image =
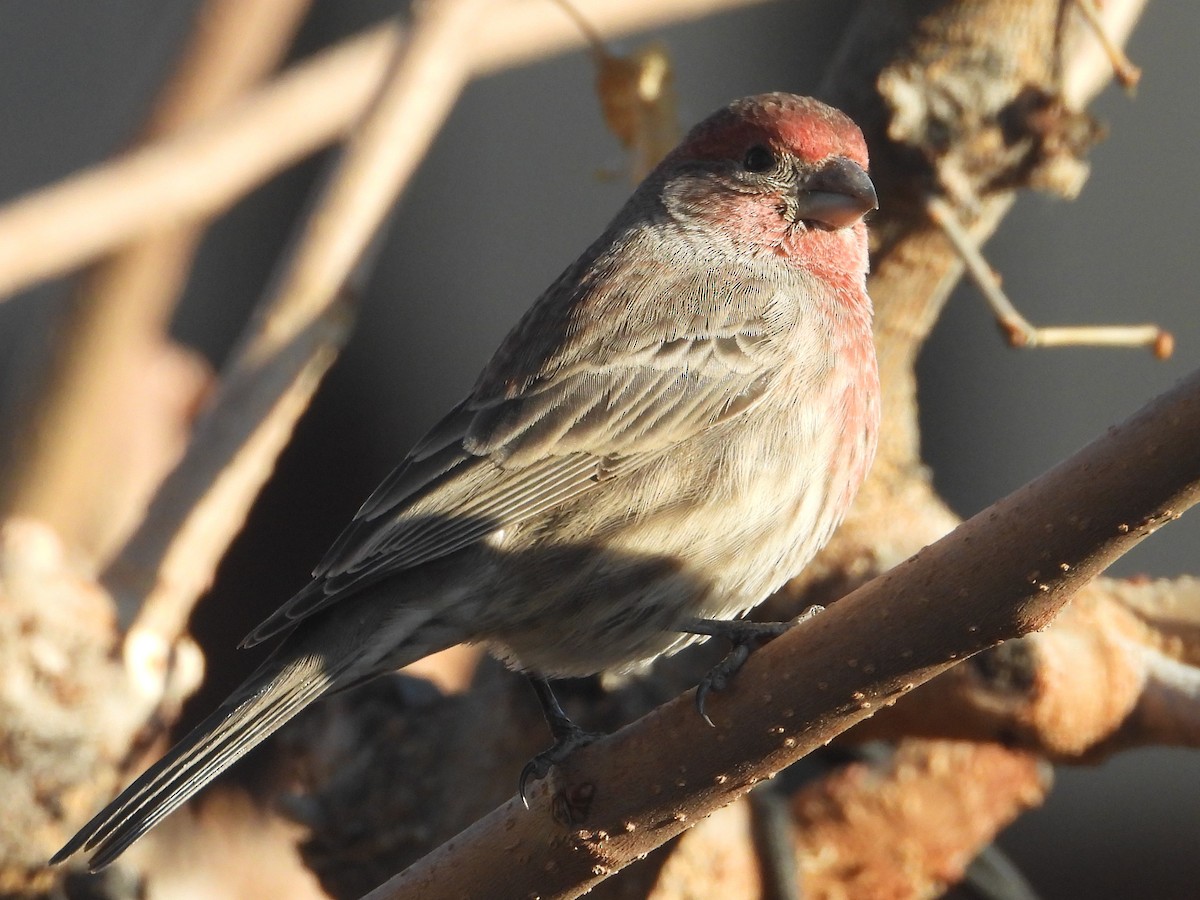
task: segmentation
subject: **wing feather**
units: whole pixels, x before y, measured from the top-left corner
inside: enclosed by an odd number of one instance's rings
[[[255,630],[244,643],[259,643],[370,583],[462,549],[507,526],[535,517],[611,478],[620,477],[663,451],[748,410],[770,390],[786,349],[770,336],[786,330],[788,313],[776,287],[749,274],[728,284],[720,303],[704,297],[672,321],[662,318],[677,297],[722,290],[707,276],[701,284],[672,275],[670,266],[599,279],[622,289],[600,292],[596,278],[570,269],[517,326],[485,370],[472,394],[436,425],[369,498],[314,572],[314,581]],[[598,257],[591,276],[617,263]],[[589,327],[607,318],[606,328]]]

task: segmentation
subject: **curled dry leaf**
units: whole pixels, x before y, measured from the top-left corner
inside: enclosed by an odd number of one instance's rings
[[[596,90],[606,124],[631,154],[628,170],[631,181],[637,184],[678,143],[681,135],[673,83],[673,69],[665,45],[659,42],[648,44],[625,56],[613,53],[582,13],[567,0],[558,0],[558,4],[577,25],[591,46],[596,68]]]

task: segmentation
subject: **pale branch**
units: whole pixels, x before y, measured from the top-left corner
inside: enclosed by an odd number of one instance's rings
[[[484,895],[496,872],[504,869],[510,894],[534,893],[544,897],[575,897],[797,759],[980,650],[1046,627],[1075,593],[1115,559],[1200,499],[1200,375],[1199,371],[1051,471],[959,526],[954,532],[751,656],[730,692],[710,698],[714,732],[696,714],[691,696],[681,696],[613,735],[580,750],[534,791],[529,812],[514,798],[370,894],[371,900]],[[861,639],[866,630],[873,636],[869,647]],[[536,859],[522,849],[539,847]]]
[[[547,0],[508,0],[491,13],[495,21],[488,21],[471,49],[472,67],[477,75],[489,74],[502,69],[525,64],[587,46],[592,36],[607,40],[676,23],[700,19],[773,0],[590,0],[569,0],[576,12],[590,24],[592,35],[585,34],[572,19]]]
[[[401,29],[388,22],[314,56],[236,103],[181,131],[20,198],[0,208],[0,301],[36,281],[59,275],[161,226],[185,224],[217,215],[268,178],[339,138],[361,117],[384,76],[388,63],[404,38]],[[582,47],[587,39],[567,16],[545,0],[511,0],[480,11],[484,21],[467,51],[473,74],[483,75]],[[612,38],[649,28],[760,3],[768,0],[577,0],[576,5],[602,37]]]
[[[1138,637],[1144,643],[1183,663],[1200,667],[1200,578],[1193,576],[1183,576],[1173,579],[1101,579],[1097,586],[1118,603],[1130,610],[1143,624],[1145,632]]]
[[[0,208],[0,297],[7,297],[26,285],[67,271],[160,226],[182,224],[218,214],[262,182],[344,134],[370,101],[400,40],[394,25],[385,25],[347,41],[290,70],[233,105],[194,126],[69,177]]]
[[[1172,746],[1200,747],[1200,578],[1186,576],[1177,579],[1141,580],[1103,580],[1102,588],[1112,600],[1137,618],[1140,628],[1132,628],[1124,638],[1131,654],[1144,662],[1142,688],[1136,704],[1118,729],[1094,750],[1098,756],[1130,747],[1154,744]]]
[[[160,229],[139,242],[124,247],[86,272],[57,331],[56,352],[49,355],[38,397],[29,404],[34,419],[0,488],[10,514],[38,519],[54,526],[66,543],[87,556],[99,568],[134,527],[155,487],[182,452],[191,418],[209,378],[193,377],[174,408],[151,402],[162,394],[161,379],[147,378],[159,359],[189,358],[185,350],[169,342],[167,331],[205,223],[195,223]],[[172,75],[167,79],[139,136],[139,145],[162,139],[221,110],[280,63],[311,0],[208,0],[196,14],[191,37]],[[208,367],[195,356],[191,368],[208,375]]]
[[[733,898],[770,898],[774,900],[795,900],[795,895],[772,893],[775,884],[768,885],[762,868],[761,851],[754,838],[755,823],[749,802],[729,804],[682,834],[660,869],[652,864],[644,866],[636,888],[627,882],[622,884],[618,896],[643,900],[729,900]],[[629,869],[625,869],[626,877],[635,874]],[[787,850],[794,856],[794,847]]]
[[[99,799],[109,796],[119,787],[122,770],[116,763],[139,753],[154,705],[131,695],[125,671],[113,663],[118,641],[111,598],[73,564],[72,555],[52,530],[35,521],[10,519],[0,523],[0,734],[5,752],[0,760],[0,794],[4,799],[4,823],[0,833],[0,891],[14,897],[50,891],[57,876],[46,868],[46,857],[68,822],[80,822],[90,815]],[[186,642],[167,693],[178,701],[176,686],[191,694],[199,684],[203,658]],[[159,708],[172,706],[159,698]]]
[[[860,504],[871,505],[874,491],[886,502],[897,475],[923,478],[916,415],[915,359],[963,270],[962,259],[942,231],[930,223],[923,202],[930,193],[944,194],[976,246],[988,238],[1011,208],[1017,189],[1032,186],[1058,190],[1078,189],[1087,169],[1082,157],[1093,134],[1090,120],[1079,111],[1112,79],[1112,68],[1087,24],[1074,15],[1063,22],[1061,0],[998,0],[915,5],[902,0],[880,0],[861,6],[818,93],[847,112],[864,128],[872,154],[872,174],[883,203],[872,221],[873,263],[870,291],[875,304],[884,416],[880,453]],[[1107,0],[1102,13],[1109,36],[1123,43],[1145,5],[1145,0]]]
[[[933,897],[962,880],[969,865],[1000,831],[1026,810],[1041,804],[1051,785],[1049,766],[1035,755],[985,743],[908,740],[881,760],[853,762],[797,791],[791,803],[798,836],[796,852],[805,898],[862,897]]]
[[[1124,54],[1123,47],[1146,6],[1146,0],[1103,0],[1102,8],[1093,0],[1082,0],[1091,5],[1097,14],[1097,21],[1085,27],[1070,28],[1063,42],[1062,55],[1070,63],[1064,66],[1061,74],[1063,98],[1074,108],[1083,108],[1118,72],[1114,62],[1112,47]]]
[[[228,106],[232,101],[275,69],[286,54],[312,4],[312,0],[206,0],[196,12],[191,33],[174,70],[163,85],[139,137],[140,141],[152,140],[194,124]]]

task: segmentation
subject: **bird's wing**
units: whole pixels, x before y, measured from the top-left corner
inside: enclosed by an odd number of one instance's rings
[[[506,339],[471,394],[430,432],[372,494],[314,572],[314,581],[266,620],[243,642],[247,647],[282,632],[341,597],[379,579],[460,550],[499,529],[533,517],[639,465],[666,449],[749,409],[768,390],[784,351],[771,339],[777,299],[768,285],[747,277],[726,288],[720,302],[706,294],[695,304],[722,307],[718,315],[685,312],[667,323],[661,317],[673,296],[698,296],[695,284],[658,274],[648,297],[646,279],[627,278],[622,294],[589,292],[586,286],[557,297],[553,287]],[[604,328],[585,327],[604,320]]]

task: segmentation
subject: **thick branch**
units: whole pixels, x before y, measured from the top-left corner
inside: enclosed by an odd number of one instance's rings
[[[798,863],[803,875],[804,898],[866,897],[938,897],[947,886],[959,882],[979,850],[1024,811],[1041,803],[1050,787],[1049,766],[1034,755],[984,743],[912,740],[904,742],[883,763],[854,762],[798,791],[792,803],[798,836]]]
[[[835,604],[830,610],[751,657],[730,694],[713,698],[710,709],[718,730],[708,731],[685,695],[579,753],[537,792],[529,813],[512,800],[371,894],[371,899],[481,895],[502,868],[513,896],[529,892],[545,897],[573,897],[684,830],[687,824],[734,800],[753,785],[977,651],[1045,627],[1075,593],[1108,564],[1200,498],[1200,372],[1056,468],[965,523],[947,537]],[[540,847],[536,862],[519,863],[522,847]],[[861,642],[865,631],[875,636],[869,648]]]
[[[872,154],[872,172],[881,200],[881,211],[871,220],[875,248],[870,289],[875,304],[884,418],[879,457],[866,491],[885,490],[895,476],[921,476],[914,362],[962,271],[962,262],[947,237],[926,218],[926,195],[946,195],[973,239],[982,244],[1009,211],[1018,189],[1030,187],[1062,192],[1063,171],[1071,173],[1076,191],[1086,173],[1086,140],[1073,141],[1088,122],[1079,112],[1112,78],[1112,67],[1091,30],[1078,16],[1063,17],[1061,0],[953,0],[916,4],[901,0],[881,0],[863,5],[822,85],[819,95],[848,112],[864,129]],[[1145,0],[1108,0],[1101,11],[1109,36],[1122,44],[1145,6]]]

